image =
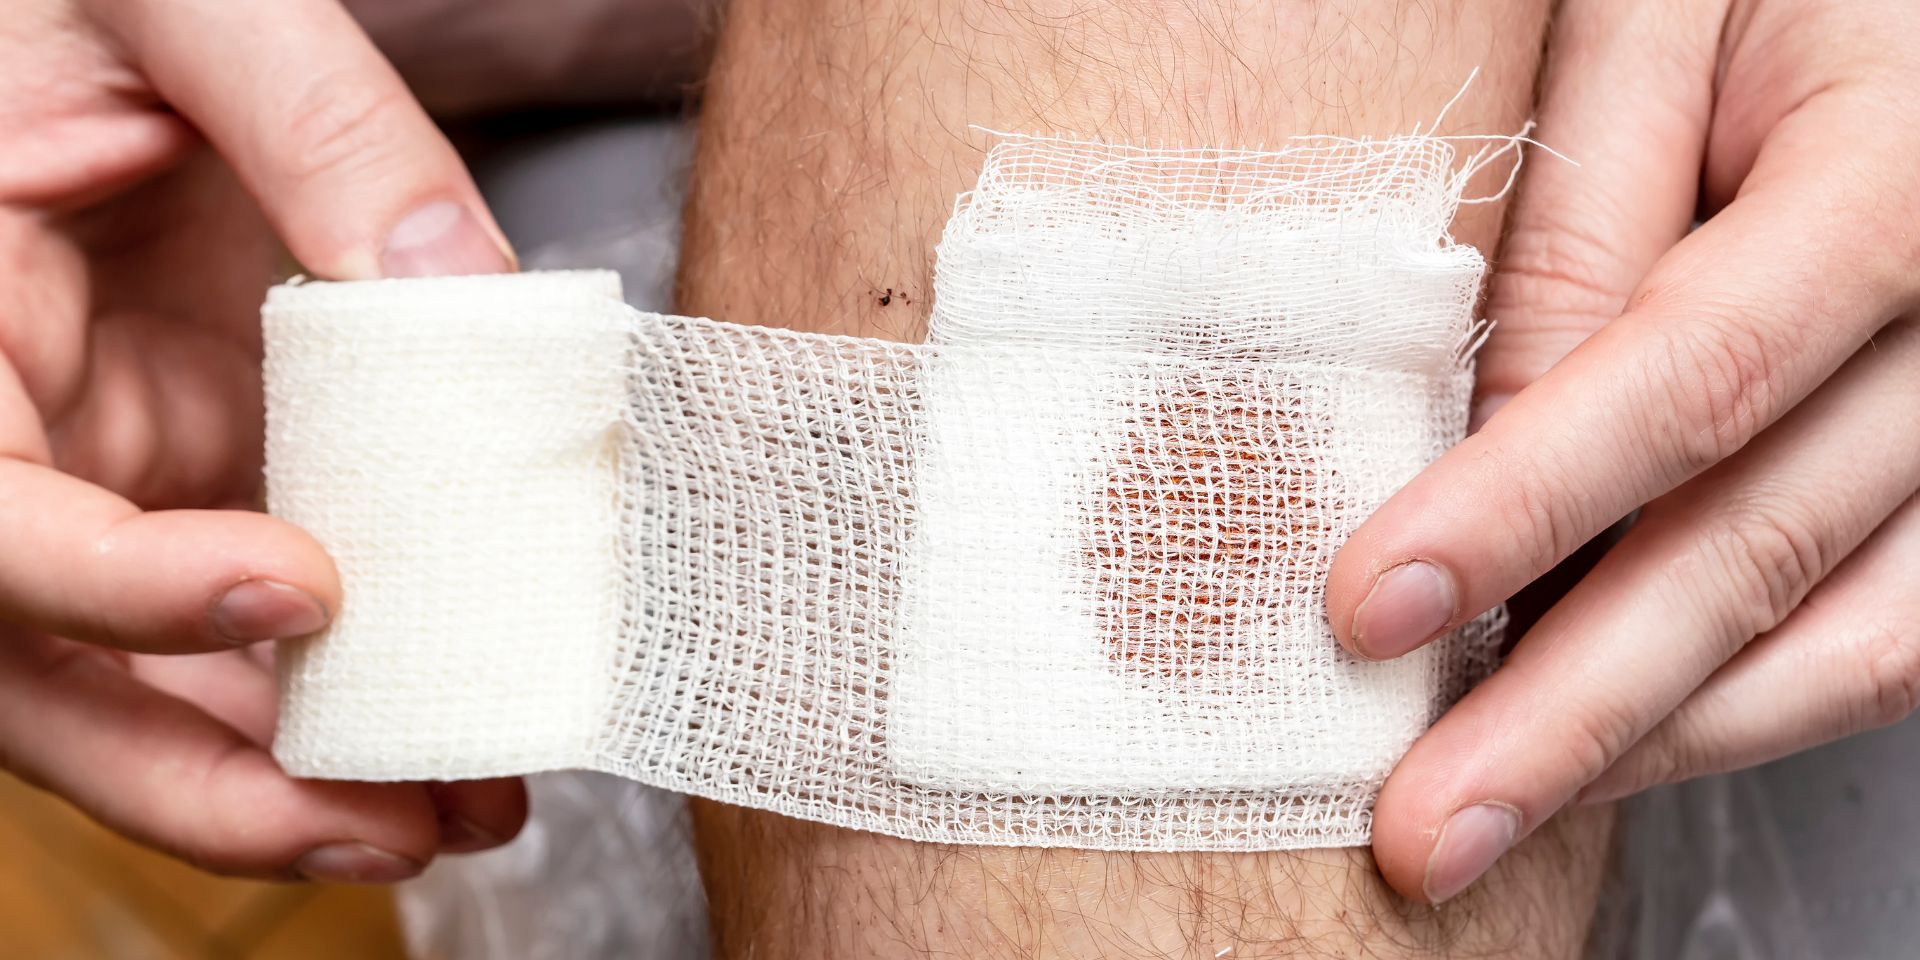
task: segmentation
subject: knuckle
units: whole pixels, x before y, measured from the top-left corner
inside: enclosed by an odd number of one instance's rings
[[[79,312],[81,292],[71,286],[53,280],[9,289],[19,299],[0,311],[0,391],[7,391],[6,381],[13,378],[45,421],[68,411],[86,386],[87,326],[81,323],[45,322],[50,318],[64,319]],[[0,214],[0,276],[72,277],[82,255],[63,246],[56,250],[46,245],[42,225],[32,218]]]
[[[324,73],[316,76],[293,101],[286,131],[288,174],[300,182],[358,173],[391,161],[405,142],[408,93],[396,86],[376,83],[341,73]]]
[[[1668,321],[1653,358],[1651,393],[1668,401],[1650,408],[1671,418],[1666,424],[1650,424],[1653,436],[1668,433],[1674,460],[1685,476],[1690,476],[1731,456],[1772,419],[1784,398],[1777,359],[1778,350],[1765,325],[1752,318],[1727,318],[1694,314]]]
[[[1517,544],[1523,553],[1525,564],[1531,569],[1539,569],[1552,564],[1560,525],[1555,518],[1558,513],[1554,498],[1533,484],[1524,482],[1516,488],[1508,509],[1500,514],[1510,533],[1509,542]]]
[[[1920,708],[1920,639],[1908,628],[1879,624],[1865,631],[1857,641],[1868,684],[1869,697],[1862,706],[1864,710],[1859,729],[1872,729],[1900,722]]]
[[[1539,450],[1528,462],[1500,471],[1501,475],[1518,479],[1510,488],[1505,506],[1497,512],[1510,535],[1506,540],[1520,551],[1519,558],[1529,570],[1545,572],[1574,551],[1584,542],[1584,528],[1588,518],[1581,509],[1591,498],[1571,495],[1580,488],[1567,477],[1557,458]]]
[[[8,685],[15,689],[0,692],[0,696],[36,696],[27,689],[41,688],[40,696],[68,697],[76,691],[97,687],[104,673],[119,671],[119,664],[112,652],[87,645],[34,635],[29,631],[0,623],[0,642],[11,648],[4,653],[13,661],[6,664]],[[17,737],[0,736],[0,771],[6,771],[33,786],[51,791],[56,790],[42,763],[33,762]]]
[[[1546,204],[1530,208],[1503,246],[1489,305],[1489,314],[1498,317],[1510,314],[1525,314],[1529,323],[1556,323],[1580,332],[1589,332],[1619,313],[1628,295],[1604,279],[1620,255],[1585,226],[1585,222],[1560,205]]]
[[[1631,767],[1629,780],[1623,785],[1629,789],[1623,792],[1637,792],[1657,785],[1679,782],[1695,774],[1693,751],[1682,738],[1674,736],[1667,727],[1661,727],[1635,745],[1626,762]]]
[[[1602,697],[1588,705],[1586,716],[1573,726],[1566,741],[1567,755],[1573,764],[1572,773],[1582,785],[1594,782],[1631,748],[1642,733],[1636,712],[1626,698],[1616,694]]]
[[[1818,521],[1794,518],[1794,510],[1758,497],[1751,497],[1728,507],[1729,519],[1710,528],[1705,540],[1713,562],[1708,569],[1718,569],[1733,602],[1742,642],[1782,622],[1826,571],[1832,549],[1820,532],[1823,528]]]
[[[277,838],[262,837],[244,811],[251,805],[243,804],[238,807],[210,809],[194,813],[182,811],[170,824],[170,848],[176,856],[207,872],[230,876],[273,877],[285,872],[285,857],[276,848]],[[194,782],[193,795],[212,798],[231,798],[247,792],[236,788],[248,781],[242,768],[251,755],[251,746],[238,738],[190,762],[199,769],[181,768],[181,782]]]
[[[24,678],[28,683],[62,691],[87,688],[97,684],[104,672],[117,672],[121,663],[111,651],[85,643],[56,641],[40,645],[31,655]]]

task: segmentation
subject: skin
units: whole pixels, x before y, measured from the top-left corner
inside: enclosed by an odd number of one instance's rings
[[[1390,134],[1431,122],[1476,65],[1483,69],[1475,94],[1454,108],[1447,133],[1516,131],[1528,115],[1545,4],[1354,2],[1313,17],[1304,6],[1267,3],[1112,5],[962,0],[735,0],[728,10],[706,91],[682,256],[680,312],[835,333],[917,340],[928,311],[933,246],[957,192],[972,185],[989,138],[981,129],[1070,132],[1137,143],[1251,145],[1307,133]],[[1609,811],[1587,810],[1540,830],[1483,890],[1439,912],[1407,904],[1383,884],[1366,849],[1243,854],[1141,854],[924,844],[801,822],[758,811],[696,801],[696,829],[719,955],[762,958],[866,957],[1575,956],[1582,942],[1603,860]],[[1502,212],[1494,204],[1467,208],[1455,235],[1491,248]],[[1504,168],[1470,188],[1478,195],[1498,191]]]

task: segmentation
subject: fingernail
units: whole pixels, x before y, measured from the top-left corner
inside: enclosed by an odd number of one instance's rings
[[[461,814],[442,812],[439,821],[442,853],[465,853],[494,848],[504,844],[503,838]]]
[[[1492,416],[1512,399],[1512,395],[1498,394],[1481,398],[1472,408],[1468,426],[1468,433],[1477,433]]]
[[[1413,650],[1444,629],[1454,616],[1456,601],[1451,578],[1437,565],[1424,561],[1410,561],[1390,569],[1380,576],[1355,613],[1352,642],[1355,651],[1371,659],[1392,659]]]
[[[281,583],[264,580],[248,580],[231,587],[215,602],[210,615],[211,622],[220,635],[238,645],[268,640],[298,637],[313,633],[325,627],[330,618],[323,604],[303,590]]]
[[[311,881],[335,883],[375,884],[391,883],[412,878],[420,873],[422,865],[415,861],[360,842],[341,842],[321,846],[307,852],[294,863],[293,870],[298,876]]]
[[[1488,802],[1466,807],[1454,813],[1444,825],[1429,859],[1422,887],[1429,901],[1435,904],[1451,899],[1476,882],[1503,855],[1511,848],[1518,836],[1519,820],[1517,810],[1506,804]]]
[[[460,275],[508,272],[514,268],[511,260],[465,205],[450,201],[437,201],[417,209],[396,224],[389,235],[381,263],[384,275],[391,278]]]

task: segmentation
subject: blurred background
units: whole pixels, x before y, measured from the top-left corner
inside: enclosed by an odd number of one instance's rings
[[[25,960],[103,960],[110,958],[224,960],[231,957],[384,959],[406,957],[391,892],[379,888],[278,884],[216,878],[111,834],[62,802],[7,775],[0,775],[0,955]]]

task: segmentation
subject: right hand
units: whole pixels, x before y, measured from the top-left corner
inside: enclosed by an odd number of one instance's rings
[[[411,877],[438,852],[489,847],[514,835],[526,814],[523,787],[511,780],[442,785],[313,782],[288,778],[265,751],[275,721],[274,684],[255,643],[318,631],[342,602],[336,571],[318,543],[296,528],[255,511],[217,508],[256,502],[261,463],[258,305],[280,257],[275,234],[313,274],[339,279],[512,270],[514,261],[460,160],[381,55],[334,0],[14,0],[0,24],[0,767],[66,798],[111,828],[213,870],[254,876],[379,881]]]

